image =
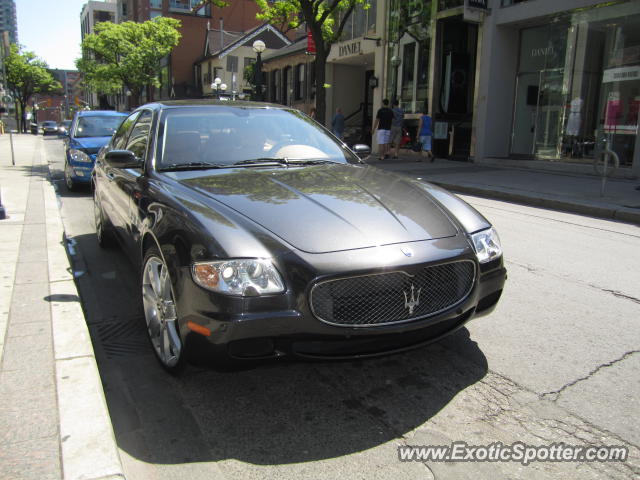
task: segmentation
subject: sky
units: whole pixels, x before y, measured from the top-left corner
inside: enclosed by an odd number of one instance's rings
[[[19,44],[23,46],[26,51],[31,51],[47,63],[50,68],[75,70],[75,59],[80,57],[80,40],[81,36],[80,23],[80,14],[83,6],[88,0],[16,0]]]

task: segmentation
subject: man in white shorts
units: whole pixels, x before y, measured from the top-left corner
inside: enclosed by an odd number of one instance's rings
[[[389,99],[383,99],[383,107],[378,110],[374,126],[374,130],[377,130],[377,142],[379,146],[379,156],[380,160],[388,158],[391,130],[391,125],[394,117],[393,112],[389,107]]]

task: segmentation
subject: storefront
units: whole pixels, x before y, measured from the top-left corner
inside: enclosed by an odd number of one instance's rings
[[[516,75],[514,107],[510,150],[511,156],[583,163],[590,162],[606,140],[610,148],[618,154],[621,166],[630,168],[638,154],[638,112],[640,108],[640,2],[625,2],[617,4],[584,9],[555,16],[540,25],[521,29],[519,33],[519,57]]]

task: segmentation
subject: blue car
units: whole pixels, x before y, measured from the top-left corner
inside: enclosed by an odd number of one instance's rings
[[[68,139],[66,143],[66,155],[64,173],[65,182],[68,189],[72,190],[80,184],[90,184],[91,176],[97,154],[102,147],[107,144],[124,119],[126,118],[127,114],[111,111],[81,111],[76,113],[68,132]]]

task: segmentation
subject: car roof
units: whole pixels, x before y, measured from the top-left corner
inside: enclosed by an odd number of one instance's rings
[[[290,108],[280,104],[276,104],[243,100],[228,100],[206,99],[186,99],[182,100],[164,100],[146,104],[137,108],[144,108],[165,109],[177,107],[196,107],[200,106],[204,107],[213,106],[231,107],[252,108],[264,108],[285,109]]]
[[[85,111],[81,111],[77,112],[77,116],[125,116],[129,114],[110,110],[87,110]]]

